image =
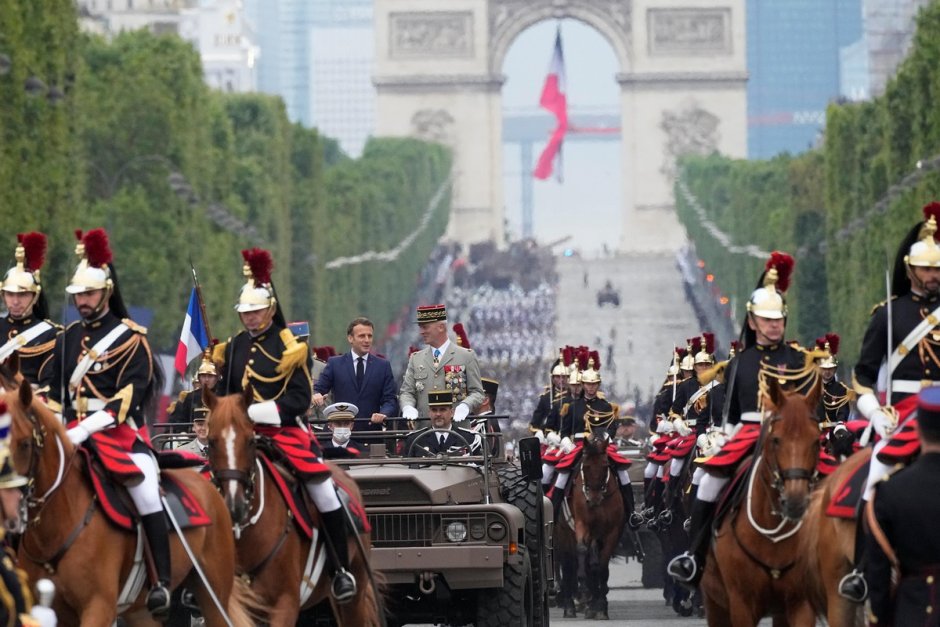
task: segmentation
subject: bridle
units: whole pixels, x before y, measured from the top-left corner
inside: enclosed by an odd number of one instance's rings
[[[23,501],[27,520],[29,525],[34,525],[38,523],[42,512],[51,497],[61,486],[67,474],[74,465],[73,461],[77,451],[73,452],[71,456],[66,457],[63,444],[57,433],[55,437],[59,463],[55,481],[40,497],[35,495],[36,488],[35,479],[46,443],[46,430],[38,421],[30,408],[24,407],[23,412],[31,426],[31,434],[32,444],[30,448],[30,458],[26,476],[28,481]]]
[[[244,470],[237,468],[223,468],[219,469],[212,465],[211,480],[218,490],[224,491],[224,482],[234,481],[242,487],[245,499],[248,505],[241,519],[237,521],[233,520],[233,529],[236,539],[240,538],[241,533],[245,528],[255,524],[262,514],[264,507],[263,473],[261,467],[261,463],[256,453],[257,444],[255,436],[248,440],[247,455],[249,462],[249,470]],[[253,515],[250,511],[250,507],[254,500],[257,477],[261,477],[260,502],[258,509]],[[211,439],[207,447],[207,456],[211,457],[214,446]],[[235,428],[233,424],[230,428]]]
[[[609,488],[611,475],[610,466],[605,459],[605,466],[606,472],[602,484],[598,486],[589,485],[584,473],[585,464],[585,460],[581,459],[579,474],[580,474],[582,492],[588,505],[592,507],[596,507],[612,494]],[[591,493],[596,493],[601,498],[596,501],[591,498]],[[589,444],[593,446],[593,440],[586,440],[584,446],[586,448]],[[604,455],[604,450],[599,454]]]

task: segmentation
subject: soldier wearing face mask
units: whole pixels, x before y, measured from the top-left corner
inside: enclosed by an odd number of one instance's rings
[[[328,459],[356,457],[368,454],[368,446],[351,438],[354,421],[359,411],[356,405],[349,403],[334,403],[323,410],[332,438],[323,446],[323,456]]]

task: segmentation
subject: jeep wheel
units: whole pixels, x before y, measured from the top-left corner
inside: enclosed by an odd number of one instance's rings
[[[525,521],[526,550],[532,567],[531,575],[534,603],[534,612],[531,616],[533,625],[537,627],[549,625],[548,589],[548,573],[542,572],[547,566],[542,558],[545,545],[543,538],[541,499],[542,495],[541,486],[536,482],[528,482],[523,478],[521,468],[514,465],[507,465],[497,469],[500,485],[500,491],[505,501],[517,507],[523,514]]]
[[[474,623],[475,627],[530,627],[533,615],[533,590],[531,577],[531,565],[525,549],[520,548],[519,551],[523,558],[518,565],[504,564],[504,583],[502,588],[480,591],[479,600],[477,607],[477,617]]]

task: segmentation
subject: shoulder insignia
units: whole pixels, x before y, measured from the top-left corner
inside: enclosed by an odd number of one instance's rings
[[[190,390],[181,390],[178,396],[178,401],[182,402],[191,392]]]
[[[60,331],[65,328],[62,324],[56,322],[49,319],[46,319],[43,321],[49,324],[55,329],[59,331]]]
[[[870,316],[874,314],[877,310],[885,306],[888,300],[883,300],[872,307],[870,312]],[[898,296],[896,295],[892,295],[891,301],[897,300]]]
[[[144,335],[148,334],[147,333],[147,328],[139,324],[128,318],[121,319],[126,326],[134,332]]]
[[[599,391],[596,393],[596,397],[600,399],[604,399],[606,398],[605,394],[601,391]]]
[[[225,364],[225,354],[228,343],[232,340],[230,336],[227,341],[218,343],[213,347],[211,357],[213,362],[216,362],[217,366],[221,366]]]

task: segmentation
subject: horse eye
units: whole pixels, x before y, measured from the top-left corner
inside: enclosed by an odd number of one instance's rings
[[[771,441],[773,445],[775,447],[780,445],[781,441],[781,440],[779,436],[773,436]]]

